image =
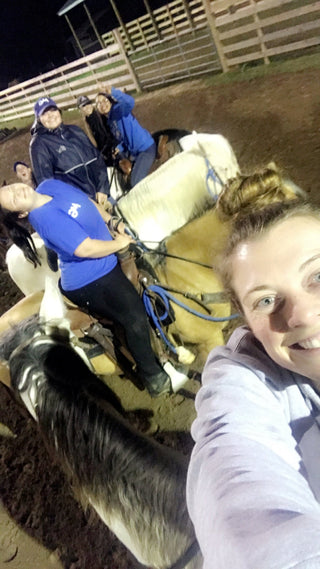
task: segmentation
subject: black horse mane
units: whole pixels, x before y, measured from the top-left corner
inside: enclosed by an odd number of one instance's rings
[[[123,526],[126,535],[130,535],[128,547],[134,542],[134,552],[150,565],[169,567],[172,562],[181,556],[195,539],[193,527],[187,511],[186,500],[186,485],[187,459],[175,451],[136,431],[121,415],[121,408],[115,395],[89,368],[71,344],[69,336],[56,330],[53,335],[46,335],[38,319],[31,317],[0,338],[0,358],[9,360],[12,387],[17,397],[29,397],[37,419],[41,436],[50,453],[57,459],[72,485],[76,495],[84,507],[92,505],[112,531]],[[196,558],[188,567],[199,566]],[[120,530],[120,538],[124,536]]]
[[[101,382],[69,344],[63,341],[50,341],[49,337],[47,342],[34,340],[21,346],[10,360],[10,370],[13,389],[19,393],[19,384],[26,369],[30,382],[34,372],[40,377],[36,411],[42,435],[49,448],[54,448],[67,475],[72,479],[72,483],[81,495],[81,488],[90,488],[90,495],[98,501],[102,501],[107,488],[108,508],[113,508],[113,498],[119,511],[119,494],[126,497],[121,509],[123,518],[129,522],[131,514],[129,504],[136,502],[137,485],[145,496],[146,503],[150,502],[144,514],[145,520],[152,513],[159,511],[159,504],[166,503],[166,523],[170,525],[170,519],[177,527],[177,518],[181,518],[180,523],[181,532],[185,531],[188,518],[185,503],[186,461],[178,453],[138,433],[125,421],[112,404],[114,393],[105,386],[108,393],[109,403],[102,408],[95,397],[97,387],[101,389]],[[179,497],[181,512],[177,516],[176,493],[168,498],[171,488],[179,489]],[[150,484],[154,486],[154,491],[149,494],[144,490]],[[135,480],[134,490],[130,488],[129,480]]]

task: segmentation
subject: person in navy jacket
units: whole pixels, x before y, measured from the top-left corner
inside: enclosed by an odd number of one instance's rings
[[[30,155],[33,173],[38,186],[43,180],[55,178],[72,185],[80,189],[90,197],[99,203],[105,205],[110,198],[110,193],[108,176],[104,161],[101,154],[81,128],[75,125],[65,125],[62,121],[61,113],[53,99],[46,97],[40,97],[34,105],[35,121],[31,130],[32,138],[30,144]]]

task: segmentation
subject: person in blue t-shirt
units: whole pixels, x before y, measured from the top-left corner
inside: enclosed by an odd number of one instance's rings
[[[152,136],[149,131],[142,127],[132,113],[134,105],[134,98],[118,89],[108,87],[104,86],[105,91],[98,94],[96,98],[96,105],[98,110],[106,124],[110,129],[117,143],[116,152],[119,158],[124,158],[130,160],[133,164],[130,176],[131,188],[148,175],[156,156],[156,145]]]
[[[133,240],[125,232],[124,224],[120,225],[117,233],[112,237],[107,225],[112,217],[102,207],[77,188],[55,179],[48,179],[41,183],[36,190],[25,184],[19,183],[0,188],[0,208],[4,225],[12,227],[10,233],[14,242],[21,247],[26,257],[36,263],[37,259],[31,247],[30,236],[23,227],[19,225],[18,219],[28,215],[30,223],[41,237],[47,247],[55,251],[58,255],[61,272],[60,286],[63,294],[75,304],[93,314],[110,319],[123,326],[128,346],[136,362],[138,370],[146,388],[153,397],[169,391],[171,387],[170,378],[157,361],[151,347],[147,318],[142,301],[133,285],[124,274],[118,262],[116,253],[127,246]]]

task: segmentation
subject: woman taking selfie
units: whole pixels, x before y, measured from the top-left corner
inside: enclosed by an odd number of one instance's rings
[[[278,174],[271,169],[260,174],[240,178],[230,184],[219,200],[218,207],[225,219],[234,218],[229,241],[219,267],[223,281],[246,323],[232,334],[226,346],[214,349],[207,360],[202,379],[202,386],[196,397],[197,417],[191,430],[195,443],[188,474],[188,506],[204,558],[204,569],[314,569],[320,567],[320,268],[320,210],[293,200],[284,202],[286,191]]]

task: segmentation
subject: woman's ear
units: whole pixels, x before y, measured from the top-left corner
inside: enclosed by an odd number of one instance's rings
[[[29,214],[29,212],[25,211],[27,212],[22,212],[18,214],[18,218],[24,218],[28,216]]]

